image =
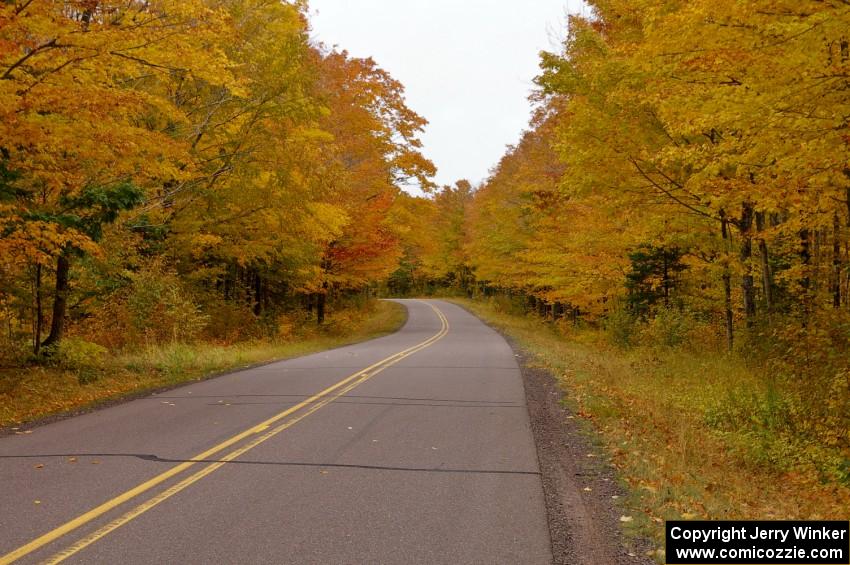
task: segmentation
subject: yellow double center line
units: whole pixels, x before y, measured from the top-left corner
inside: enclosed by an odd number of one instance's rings
[[[405,358],[432,345],[448,333],[449,323],[443,313],[432,304],[428,304],[435,312],[441,323],[441,331],[422,342],[395,354],[357,372],[286,410],[238,434],[184,462],[96,507],[0,558],[0,565],[6,565],[35,551],[140,495],[197,464],[208,463],[205,467],[135,507],[51,557],[43,563],[58,563],[75,554],[125,524],[218,469],[344,395],[372,377]],[[241,441],[255,435],[253,439],[242,446],[212,461],[210,458]],[[295,417],[286,418],[300,411]],[[273,427],[284,418],[285,421]]]

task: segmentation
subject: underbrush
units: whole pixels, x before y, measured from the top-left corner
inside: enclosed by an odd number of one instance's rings
[[[230,343],[211,341],[176,341],[150,342],[113,351],[95,343],[76,337],[64,339],[59,350],[38,361],[21,366],[3,365],[0,369],[0,428],[18,425],[55,414],[81,409],[126,396],[200,379],[212,374],[273,360],[295,357],[385,335],[400,328],[407,316],[404,307],[392,302],[371,301],[333,311],[324,326],[304,322],[291,325],[280,335]]]
[[[626,503],[635,520],[626,527],[663,545],[663,520],[673,519],[846,519],[850,513],[850,455],[846,448],[848,430],[843,424],[849,413],[839,411],[849,392],[835,389],[830,397],[805,395],[814,383],[801,383],[792,372],[770,371],[754,354],[722,353],[723,336],[711,329],[717,325],[685,315],[678,319],[656,321],[648,325],[617,318],[616,329],[545,323],[539,317],[523,315],[510,301],[496,299],[483,302],[457,301],[515,339],[560,380],[565,392],[565,400],[601,437],[631,494]],[[833,419],[812,424],[813,415],[829,413]],[[676,319],[680,313],[664,314]]]

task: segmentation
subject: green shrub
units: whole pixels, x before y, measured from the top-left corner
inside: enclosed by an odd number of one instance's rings
[[[710,407],[706,413],[706,421],[711,427],[723,431],[738,431],[746,428],[756,431],[788,432],[792,426],[792,403],[788,397],[779,393],[776,386],[769,384],[763,392],[750,391],[741,389],[729,390],[725,399]]]
[[[209,314],[205,333],[216,340],[228,343],[233,343],[248,339],[258,338],[266,332],[266,328],[260,326],[257,319],[248,303],[240,300],[229,301],[218,298],[205,302],[205,309]]]
[[[184,291],[179,280],[175,275],[166,272],[146,271],[133,276],[133,286],[126,305],[128,311],[130,324],[134,330],[143,336],[146,341],[157,343],[168,341],[192,341],[202,332],[209,322],[209,317],[203,314],[200,309]]]
[[[659,308],[654,316],[647,321],[646,325],[641,328],[641,339],[644,344],[652,346],[661,345],[668,347],[674,347],[682,344],[686,340],[694,326],[694,322],[687,313],[678,308]]]
[[[60,343],[59,348],[59,354],[62,364],[70,368],[87,367],[101,367],[108,352],[106,348],[100,345],[77,338],[64,338]]]
[[[605,319],[604,325],[608,338],[612,344],[622,348],[628,348],[633,345],[636,337],[638,326],[636,317],[626,308],[621,305],[617,305],[608,315]]]
[[[494,301],[498,311],[514,315],[523,315],[526,311],[526,298],[521,295],[512,294],[508,295],[504,294],[498,294],[490,299]]]
[[[63,339],[57,347],[48,352],[48,356],[56,366],[73,371],[77,376],[78,380],[81,385],[89,384],[98,380],[103,370],[108,350],[103,346],[78,338],[72,337]]]

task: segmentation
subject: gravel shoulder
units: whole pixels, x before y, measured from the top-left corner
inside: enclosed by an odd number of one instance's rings
[[[652,564],[656,562],[644,555],[650,545],[643,540],[626,539],[620,526],[620,519],[623,513],[615,501],[626,494],[617,479],[615,471],[603,452],[593,444],[592,434],[584,423],[562,402],[565,392],[551,373],[534,365],[533,361],[510,336],[504,335],[514,350],[521,368],[530,419],[541,471],[552,545],[553,558],[556,565]]]

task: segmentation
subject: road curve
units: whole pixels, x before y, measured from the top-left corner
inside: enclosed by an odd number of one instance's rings
[[[410,317],[401,331],[380,339],[234,373],[34,429],[31,433],[0,438],[0,562],[41,563],[524,563],[551,563],[552,557],[542,487],[520,374],[513,352],[504,339],[462,308],[441,301],[403,300]]]

